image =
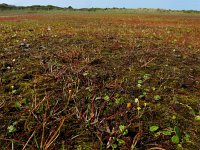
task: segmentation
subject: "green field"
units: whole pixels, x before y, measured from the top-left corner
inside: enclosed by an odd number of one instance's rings
[[[127,10],[94,11],[77,11],[46,13],[13,12],[0,14],[0,136],[0,146],[2,150],[17,149],[55,149],[68,150],[72,149],[83,150],[103,149],[140,150],[172,150],[177,149],[200,150],[200,42],[200,14],[177,12],[159,12],[154,10],[150,13],[143,11]]]

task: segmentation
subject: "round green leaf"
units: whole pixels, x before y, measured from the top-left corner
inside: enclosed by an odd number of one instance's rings
[[[152,132],[154,132],[158,130],[160,128],[157,126],[151,126],[149,130]]]
[[[107,101],[111,100],[110,99],[108,95],[106,95],[105,97],[104,95],[104,100]]]
[[[180,141],[179,137],[176,135],[174,135],[171,139],[172,142],[176,144],[178,144]]]
[[[16,109],[20,109],[21,107],[21,103],[19,102],[15,102],[14,106]]]

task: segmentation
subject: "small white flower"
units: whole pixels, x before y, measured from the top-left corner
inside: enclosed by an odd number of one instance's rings
[[[135,98],[135,103],[138,103],[139,101],[139,99],[137,98]]]
[[[49,25],[47,29],[49,31],[51,31],[51,27]]]
[[[137,87],[140,88],[141,88],[142,85],[141,84],[137,84]]]

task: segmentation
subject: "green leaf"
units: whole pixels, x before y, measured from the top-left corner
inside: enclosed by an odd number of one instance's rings
[[[21,109],[21,105],[22,106],[20,102],[15,102],[14,107],[17,109]]]
[[[107,101],[111,100],[110,99],[108,95],[106,95],[105,97],[104,95],[104,100]]]
[[[154,87],[152,87],[152,90],[155,91],[157,89]]]
[[[187,133],[185,133],[184,139],[186,142],[190,141],[190,135]]]
[[[152,76],[150,74],[146,74],[142,77],[146,80],[148,79]]]
[[[141,84],[137,84],[137,87],[140,88],[143,86]]]
[[[119,128],[122,133],[126,128],[124,125],[120,125]]]
[[[142,84],[144,82],[142,80],[138,80],[138,84]]]
[[[22,104],[27,105],[29,104],[29,100],[27,99],[23,99],[22,102]]]
[[[12,133],[16,131],[16,129],[13,125],[9,125],[11,126],[7,126],[9,127],[7,128],[9,133]]]
[[[95,100],[101,100],[103,98],[99,97],[96,97]]]
[[[141,99],[146,96],[144,95],[140,95],[139,98]]]
[[[160,100],[162,98],[158,95],[155,95],[154,98],[156,100]]]
[[[176,118],[175,114],[174,116],[173,114],[172,119],[175,120]]]
[[[123,135],[127,135],[128,133],[128,129],[125,129],[123,133]]]
[[[157,132],[153,135],[156,137],[160,136],[161,133],[159,132]]]
[[[124,125],[120,125],[119,128],[123,135],[129,134],[128,133],[128,131]]]
[[[194,116],[196,115],[195,109],[194,111],[192,108],[190,113]]]
[[[178,127],[174,127],[174,130],[176,134],[179,138],[180,140],[181,136],[181,133],[179,128]]]
[[[168,131],[164,130],[159,132],[164,135],[169,136],[171,135],[171,131]]]
[[[17,91],[18,90],[12,90],[12,94],[15,94]]]
[[[123,104],[124,102],[124,100],[121,96],[119,99],[118,97],[115,101],[116,104],[119,105]]]
[[[149,130],[152,132],[154,132],[158,130],[159,128],[159,126],[151,126]]]
[[[113,144],[111,145],[112,149],[116,149],[118,147],[117,144]]]
[[[19,123],[16,121],[11,124],[14,126],[15,126]]]
[[[117,139],[118,143],[121,145],[125,145],[126,144],[124,140],[120,139]]]
[[[180,142],[180,140],[178,136],[176,135],[174,135],[171,139],[172,142],[176,144],[179,144]]]
[[[200,122],[200,116],[196,116],[195,118],[195,122],[196,121]]]
[[[144,96],[148,94],[145,92],[143,92],[142,95],[144,95]]]

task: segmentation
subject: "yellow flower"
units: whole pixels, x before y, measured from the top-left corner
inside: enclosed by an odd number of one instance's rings
[[[140,109],[141,111],[141,107],[137,107],[138,112]]]
[[[127,108],[131,108],[132,106],[133,105],[129,102],[128,104],[127,102]]]
[[[72,94],[72,90],[67,91],[69,92],[69,99],[71,99],[73,92]]]

